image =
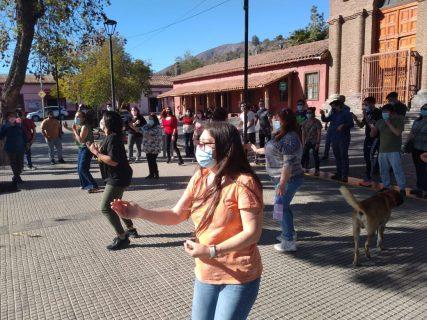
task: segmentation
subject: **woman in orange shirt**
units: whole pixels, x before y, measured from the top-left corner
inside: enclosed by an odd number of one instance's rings
[[[260,181],[251,168],[244,153],[239,133],[235,127],[227,123],[216,122],[208,124],[202,134],[196,149],[196,157],[200,167],[191,179],[183,195],[173,209],[162,211],[147,210],[140,207],[135,203],[116,199],[112,204],[112,208],[119,216],[129,219],[140,218],[162,225],[176,225],[191,217],[195,225],[195,239],[185,241],[184,246],[185,251],[195,258],[195,281],[192,314],[194,320],[213,319],[246,319],[257,297],[262,269],[261,257],[257,245],[262,231],[263,211],[262,188]]]

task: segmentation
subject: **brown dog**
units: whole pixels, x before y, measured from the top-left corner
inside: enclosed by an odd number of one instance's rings
[[[377,247],[379,251],[381,251],[385,227],[390,217],[392,209],[402,204],[403,202],[403,197],[397,190],[388,190],[380,192],[369,198],[359,202],[350,191],[346,187],[342,186],[340,191],[349,205],[353,207],[355,211],[352,216],[353,224],[353,233],[355,249],[353,264],[355,266],[359,265],[359,239],[361,228],[366,228],[367,232],[367,238],[365,244],[365,253],[367,258],[370,259],[369,243],[371,239],[377,231]]]

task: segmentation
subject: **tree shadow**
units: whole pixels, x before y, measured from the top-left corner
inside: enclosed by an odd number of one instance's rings
[[[188,239],[188,238],[192,237],[192,233],[166,233],[164,234],[144,234],[139,236],[142,238],[184,238]]]
[[[141,248],[170,248],[183,246],[184,240],[180,240],[180,241],[167,242],[161,243],[152,243],[146,244],[132,243],[126,248],[124,249]]]

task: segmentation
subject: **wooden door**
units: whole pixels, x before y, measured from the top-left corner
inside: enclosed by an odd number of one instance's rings
[[[381,10],[379,23],[378,48],[378,52],[388,52],[407,49],[414,50],[416,43],[417,17],[418,10],[417,3],[415,2],[409,4],[388,9]]]

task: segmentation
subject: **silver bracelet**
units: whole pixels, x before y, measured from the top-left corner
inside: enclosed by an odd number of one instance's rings
[[[209,247],[210,257],[211,259],[216,257],[217,255],[216,246],[214,245],[210,245]]]

